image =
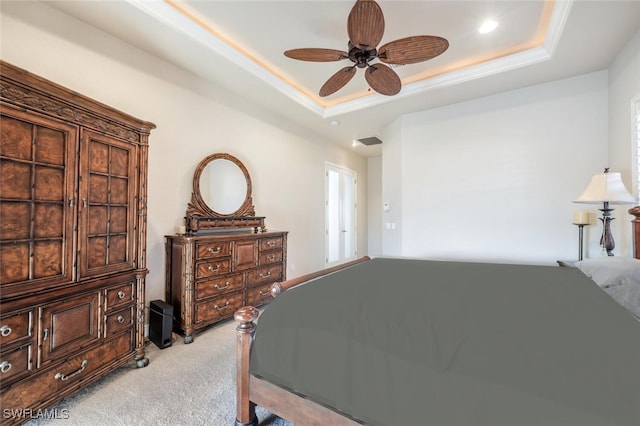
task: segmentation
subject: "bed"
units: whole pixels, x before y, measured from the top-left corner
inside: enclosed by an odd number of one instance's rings
[[[248,305],[237,312],[237,404],[236,425],[256,425],[255,404],[297,425],[439,425],[473,426],[568,425],[640,425],[640,321],[607,290],[619,286],[600,282],[602,276],[589,275],[585,265],[574,268],[543,266],[447,262],[410,259],[364,259],[274,285],[274,299],[257,320],[259,312]],[[626,276],[624,271],[609,274]],[[598,265],[601,273],[607,266]]]

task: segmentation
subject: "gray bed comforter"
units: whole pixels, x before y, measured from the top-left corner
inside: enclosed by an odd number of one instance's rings
[[[640,426],[640,322],[600,290],[596,284],[575,268],[450,262],[378,258],[307,283],[283,293],[270,304],[260,317],[251,357],[251,373],[370,425],[496,426],[555,425],[605,426],[610,425]]]

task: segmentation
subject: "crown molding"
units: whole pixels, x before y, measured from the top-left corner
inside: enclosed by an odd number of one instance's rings
[[[127,0],[130,4],[171,28],[185,35],[205,48],[223,57],[251,74],[305,108],[324,118],[333,117],[391,102],[399,98],[404,98],[428,91],[481,78],[534,64],[551,59],[563,31],[574,0],[555,0],[553,11],[541,45],[498,58],[403,85],[401,92],[393,97],[384,96],[377,93],[369,93],[331,105],[323,105],[319,99],[294,86],[263,63],[247,54],[220,37],[213,28],[202,19],[184,3],[179,0],[167,0],[160,2],[152,2],[141,0]]]

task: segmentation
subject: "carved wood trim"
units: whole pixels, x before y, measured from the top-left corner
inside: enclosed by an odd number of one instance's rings
[[[250,176],[244,164],[237,158],[227,153],[215,153],[204,158],[198,165],[194,173],[193,182],[193,189],[191,200],[188,204],[186,214],[186,227],[189,232],[197,232],[201,230],[241,228],[264,228],[264,217],[255,217],[255,209],[252,199],[252,185]],[[206,167],[214,161],[221,159],[230,161],[240,168],[245,177],[247,189],[244,201],[236,211],[228,214],[219,213],[214,210],[207,204],[202,195],[200,187],[200,181],[202,174]]]
[[[98,102],[85,97],[65,88],[0,60],[0,98],[4,101],[69,122],[140,145],[148,145],[148,138],[140,135],[149,135],[151,130],[156,127],[153,123],[142,121]],[[119,122],[113,120],[114,115]]]
[[[255,216],[255,208],[252,203],[252,184],[248,171],[242,162],[232,155],[225,153],[217,153],[208,156],[200,162],[194,173],[192,199],[188,206],[187,211],[187,216],[199,216],[220,218],[229,217]],[[219,213],[211,209],[206,203],[202,197],[200,189],[200,180],[203,170],[212,162],[218,159],[222,159],[230,161],[237,165],[241,170],[245,177],[247,185],[247,190],[244,202],[235,212],[228,214]]]

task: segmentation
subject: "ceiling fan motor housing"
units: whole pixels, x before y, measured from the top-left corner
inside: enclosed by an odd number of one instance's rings
[[[368,66],[369,62],[377,57],[377,49],[373,49],[367,50],[356,47],[350,42],[348,43],[349,51],[349,59],[359,68],[364,68]]]

